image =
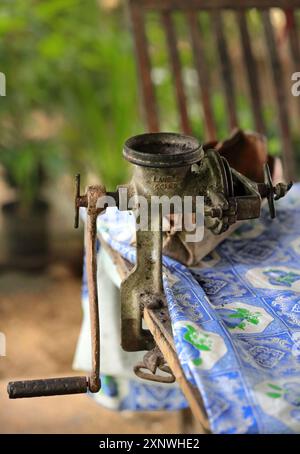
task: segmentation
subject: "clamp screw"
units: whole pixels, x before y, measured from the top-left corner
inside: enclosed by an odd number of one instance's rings
[[[282,183],[278,183],[274,188],[273,184],[270,171],[268,164],[265,164],[264,168],[265,186],[266,190],[267,188],[267,198],[269,207],[270,215],[272,219],[276,217],[276,213],[274,200],[278,200],[286,195],[293,185],[293,182],[289,182],[288,184]]]
[[[80,199],[80,174],[77,174],[75,177],[75,212],[74,227],[76,230],[79,226],[79,217]]]
[[[82,207],[87,207],[87,195],[80,195],[80,174],[75,175],[75,211],[74,228],[77,229],[79,225],[79,208]]]

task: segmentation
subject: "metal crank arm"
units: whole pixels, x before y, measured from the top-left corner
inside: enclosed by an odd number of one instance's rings
[[[76,394],[90,392],[95,393],[99,391],[101,387],[100,378],[100,332],[97,281],[97,262],[96,251],[97,229],[97,217],[105,209],[97,207],[98,198],[106,194],[104,186],[89,186],[85,195],[80,196],[80,177],[79,174],[76,178],[75,217],[75,228],[77,228],[79,223],[79,207],[87,207],[86,238],[86,248],[89,302],[91,325],[92,363],[92,370],[89,377],[83,376],[76,377],[54,378],[37,380],[17,381],[8,383],[7,391],[10,399],[60,395]]]

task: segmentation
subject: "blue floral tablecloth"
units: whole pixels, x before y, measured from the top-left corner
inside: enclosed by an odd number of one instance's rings
[[[190,269],[164,256],[164,286],[172,323],[175,344],[180,361],[188,380],[198,388],[202,396],[213,433],[300,433],[300,184],[294,186],[288,196],[277,203],[277,217],[274,221],[269,218],[268,210],[264,209],[261,219],[245,223],[201,262],[199,267]],[[134,227],[134,219],[130,214],[110,209],[99,220],[99,229],[105,241],[131,262],[135,262],[135,250],[130,244]],[[154,388],[147,384],[137,382],[129,389],[132,394],[149,393],[149,408],[156,408],[157,404],[151,407],[151,393],[156,393],[157,400],[162,402],[169,391],[169,405],[161,407],[170,409],[184,407],[185,403],[178,389]],[[172,401],[177,403],[172,407]]]

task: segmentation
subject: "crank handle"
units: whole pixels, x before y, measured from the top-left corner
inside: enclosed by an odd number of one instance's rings
[[[8,383],[7,390],[10,399],[25,398],[59,395],[64,395],[86,393],[89,389],[89,379],[84,376],[79,376],[77,377],[53,378],[49,379],[35,380],[17,381]]]
[[[97,217],[103,210],[97,209],[97,202],[98,198],[106,193],[105,189],[101,186],[89,186],[85,195],[80,196],[80,177],[79,174],[76,178],[75,217],[75,227],[78,227],[79,217],[79,208],[82,206],[87,208],[86,237],[87,267],[88,280],[89,300],[91,323],[92,355],[92,370],[89,377],[71,377],[9,382],[7,390],[10,399],[37,397],[46,396],[75,394],[91,392],[96,393],[100,390],[101,386],[100,375],[100,334],[97,283],[97,262],[96,251],[97,229]]]

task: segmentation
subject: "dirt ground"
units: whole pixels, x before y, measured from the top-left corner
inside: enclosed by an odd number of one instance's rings
[[[85,395],[14,400],[9,400],[6,391],[7,382],[11,380],[63,376],[75,373],[71,369],[72,360],[81,323],[80,279],[75,277],[65,266],[56,264],[50,267],[47,273],[36,275],[13,272],[1,272],[0,277],[0,331],[6,335],[7,347],[7,357],[0,357],[0,433],[149,433],[180,433],[180,413],[171,413],[157,412],[138,414],[126,412],[122,414],[104,409]]]

